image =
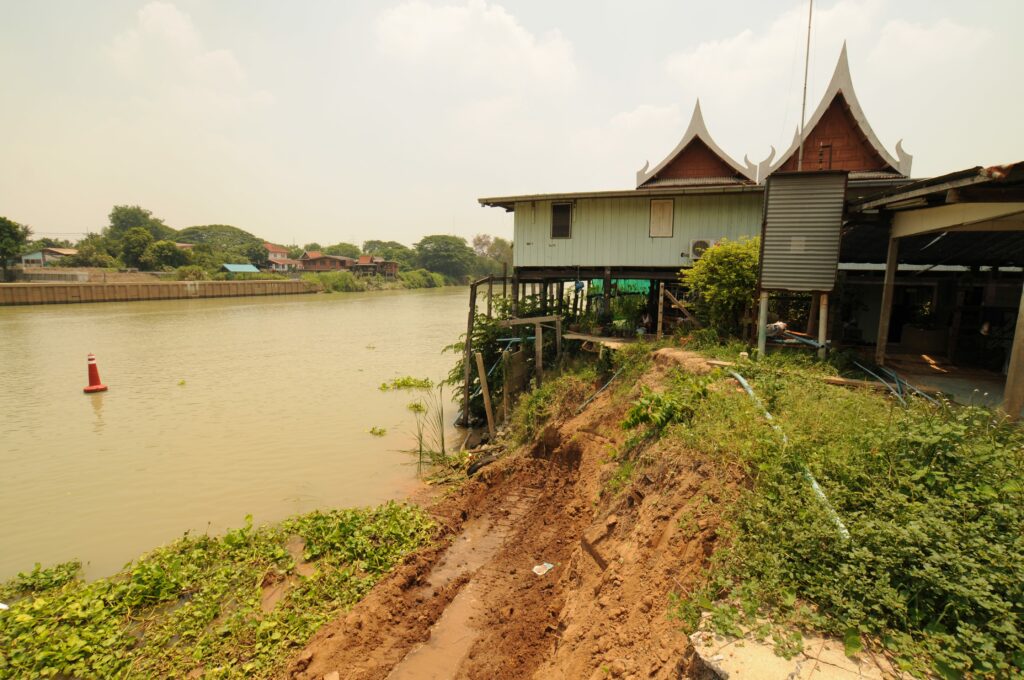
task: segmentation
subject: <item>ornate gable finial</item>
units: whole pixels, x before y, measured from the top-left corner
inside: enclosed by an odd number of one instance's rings
[[[706,126],[703,116],[699,98],[696,102],[688,125],[680,141],[669,155],[651,170],[648,162],[636,173],[637,189],[653,178],[681,154],[686,147],[697,138],[706,145],[711,151],[740,176],[751,181],[755,181],[756,176],[750,173],[748,167],[741,166],[720,148],[713,140]]]
[[[910,175],[911,156],[902,151],[901,146],[897,150],[900,160],[893,157],[880,142],[870,126],[857,98],[853,85],[848,56],[847,44],[844,40],[832,77],[818,106],[804,127],[803,138],[805,142],[838,95],[842,95],[855,122],[871,147],[892,170],[906,176]],[[781,155],[776,163],[759,174],[758,181],[763,182],[767,176],[786,164],[798,151],[801,141],[799,128],[792,145]]]

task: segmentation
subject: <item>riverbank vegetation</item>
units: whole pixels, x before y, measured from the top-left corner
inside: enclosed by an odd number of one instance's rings
[[[678,595],[674,612],[687,627],[695,626],[702,611],[712,611],[712,623],[725,634],[759,628],[767,619],[788,629],[822,631],[844,638],[851,654],[865,644],[894,654],[903,670],[946,677],[1003,676],[1024,670],[1024,547],[1020,540],[1024,522],[1024,436],[1016,425],[987,409],[912,398],[907,407],[873,392],[853,391],[826,384],[821,378],[836,371],[827,365],[773,356],[758,362],[738,360],[737,367],[774,419],[768,422],[759,406],[737,389],[708,388],[706,382],[678,374],[652,403],[634,405],[655,414],[655,421],[670,424],[650,433],[712,455],[726,466],[739,466],[751,483],[735,497],[717,499],[726,505],[725,547],[716,552],[702,588]],[[812,484],[819,483],[827,500],[816,497]],[[720,386],[729,382],[722,374],[714,380]],[[799,651],[790,639],[788,652]]]
[[[108,214],[109,224],[99,233],[90,233],[77,242],[44,238],[31,241],[31,228],[0,217],[0,262],[6,280],[8,263],[27,253],[48,247],[76,248],[78,252],[59,259],[59,266],[115,269],[136,269],[155,272],[174,272],[179,280],[202,280],[215,277],[223,264],[252,264],[258,267],[268,267],[270,258],[263,239],[238,227],[219,224],[188,227],[177,231],[142,206],[118,205]],[[368,240],[361,246],[344,242],[323,246],[316,242],[288,247],[288,258],[298,259],[304,251],[356,258],[367,255],[397,262],[399,266],[397,278],[355,276],[348,272],[319,272],[310,274],[322,289],[329,292],[348,292],[394,288],[426,288],[465,283],[468,278],[502,273],[504,265],[511,266],[511,242],[501,238],[479,233],[470,245],[464,238],[450,235],[427,235],[411,246],[392,241]]]
[[[11,609],[0,612],[0,677],[184,677],[192,673],[215,677],[272,677],[292,650],[305,643],[319,626],[351,606],[412,550],[428,542],[434,534],[434,524],[420,508],[390,502],[375,509],[319,511],[291,518],[277,525],[254,527],[251,522],[222,536],[189,535],[139,558],[117,575],[86,583],[77,577],[77,562],[25,573],[0,586],[0,597]]]

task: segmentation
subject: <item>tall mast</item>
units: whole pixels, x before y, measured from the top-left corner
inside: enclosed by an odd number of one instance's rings
[[[809,64],[809,53],[811,33],[811,25],[813,10],[813,0],[809,0],[809,7],[807,36],[805,56],[805,68],[803,86],[800,129],[800,141],[797,162],[797,172],[802,171],[804,135],[805,116],[807,93],[808,70]]]

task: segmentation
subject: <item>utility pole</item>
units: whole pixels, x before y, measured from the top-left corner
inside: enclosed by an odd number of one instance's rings
[[[805,117],[807,94],[807,87],[809,64],[809,54],[811,34],[811,24],[813,12],[813,0],[809,0],[809,7],[807,37],[805,55],[805,69],[803,87],[801,113],[800,132],[800,141],[798,153],[797,172],[802,171]]]

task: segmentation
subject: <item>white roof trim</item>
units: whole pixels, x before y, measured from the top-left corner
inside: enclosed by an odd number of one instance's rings
[[[896,150],[899,160],[888,153],[871,128],[855,94],[847,56],[847,47],[844,41],[840,55],[830,83],[817,108],[805,125],[804,132],[804,140],[816,126],[837,95],[841,93],[844,97],[852,115],[870,144],[883,160],[902,175],[909,177],[913,156],[905,152],[902,147],[902,139],[896,144]],[[768,158],[758,165],[758,181],[762,181],[781,166],[798,151],[800,144],[800,132],[798,127],[792,144],[788,150],[783,153],[775,164],[771,164],[775,151],[774,146]]]
[[[715,143],[707,128],[702,115],[699,98],[696,102],[690,122],[682,138],[670,154],[656,166],[653,170],[649,170],[649,161],[636,174],[636,184],[638,188],[655,176],[677,157],[693,140],[698,138],[712,150],[715,154],[740,175],[752,181],[756,181],[756,167],[748,161],[746,169],[736,162]]]

